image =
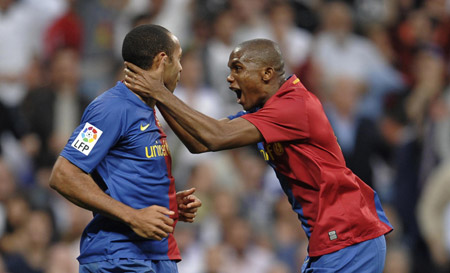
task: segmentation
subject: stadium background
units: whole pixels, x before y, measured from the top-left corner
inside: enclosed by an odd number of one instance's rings
[[[241,110],[234,94],[227,89],[227,60],[232,48],[240,42],[254,38],[268,38],[277,41],[282,48],[288,74],[296,73],[304,84],[321,99],[350,168],[378,192],[395,231],[387,236],[388,249],[385,273],[419,272],[450,272],[450,164],[450,0],[357,0],[337,1],[315,0],[58,0],[0,0],[0,272],[21,273],[33,272],[64,273],[77,272],[78,238],[92,214],[71,204],[48,188],[48,179],[53,162],[79,120],[86,104],[122,78],[121,42],[126,33],[134,26],[145,23],[161,24],[178,36],[184,52],[182,77],[175,94],[197,110],[220,119]],[[167,127],[177,189],[194,186],[203,203],[195,224],[179,223],[175,232],[183,257],[178,267],[181,273],[298,273],[306,252],[307,240],[272,171],[253,147],[200,155],[191,155]]]

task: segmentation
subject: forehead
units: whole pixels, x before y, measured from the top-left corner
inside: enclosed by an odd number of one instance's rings
[[[170,36],[174,43],[174,52],[173,50],[174,56],[177,56],[181,54],[182,52],[182,51],[179,40],[178,39],[175,35],[171,34],[170,35]]]
[[[245,52],[242,48],[238,47],[236,47],[231,53],[229,57],[228,67],[229,66],[230,66],[237,63],[245,64],[248,63]]]

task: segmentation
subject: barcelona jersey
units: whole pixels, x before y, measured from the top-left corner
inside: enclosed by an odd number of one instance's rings
[[[265,104],[262,108],[252,113],[240,114],[232,118],[240,116],[253,124],[261,132],[265,142],[258,144],[261,153],[264,158],[274,169],[284,191],[287,195],[292,208],[296,212],[304,230],[309,239],[309,256],[313,257],[327,254],[357,243],[378,237],[391,231],[392,227],[385,215],[375,191],[362,181],[350,170],[346,166],[344,158],[331,126],[317,97],[305,89],[299,79],[293,74]]]
[[[105,92],[94,100],[86,109],[82,117],[81,123],[70,138],[61,154],[65,158],[91,176],[104,191],[113,198],[135,209],[139,209],[154,205],[163,206],[175,212],[174,228],[178,217],[174,180],[171,173],[171,159],[165,136],[155,115],[155,111],[141,100],[122,83],[118,82],[116,86]],[[134,233],[129,226],[121,222],[116,221],[99,214],[95,214],[93,219],[84,230],[81,240],[79,262],[87,263],[119,258],[149,259],[156,260],[180,260],[180,255],[177,245],[172,234],[160,241],[143,238]]]

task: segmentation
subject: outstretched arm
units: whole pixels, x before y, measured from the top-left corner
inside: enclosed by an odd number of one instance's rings
[[[178,137],[183,143],[190,152],[195,154],[198,153],[202,153],[207,152],[210,150],[208,148],[191,135],[170,115],[169,114],[166,109],[165,106],[158,103],[157,106],[163,116],[165,120]]]
[[[167,209],[167,208],[155,205],[141,209],[135,209],[116,200],[104,193],[91,177],[66,159],[60,156],[55,163],[50,179],[50,186],[70,201],[75,204],[86,209],[96,212],[129,225],[132,230],[141,237],[158,240],[168,236],[168,233],[173,233],[173,219],[167,217],[175,214],[174,212]]]
[[[126,70],[125,83],[127,87],[141,95],[153,98],[160,104],[164,106],[168,114],[174,118],[177,123],[183,127],[188,133],[199,141],[211,151],[215,151],[239,147],[260,142],[264,139],[261,134],[255,126],[246,120],[241,118],[230,120],[226,119],[222,120],[217,120],[203,114],[191,108],[171,93],[164,85],[162,81],[162,65],[155,71],[146,71],[130,63],[126,63],[127,68]]]

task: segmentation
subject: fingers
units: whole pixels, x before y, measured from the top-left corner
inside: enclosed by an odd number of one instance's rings
[[[200,199],[193,195],[191,195],[186,197],[183,203],[186,205],[186,208],[194,208],[196,209],[202,206],[202,203]]]
[[[167,216],[175,215],[175,212],[170,210],[165,207],[161,206],[154,205],[149,207],[141,209],[136,223],[132,225],[133,230],[139,235],[143,237],[151,239],[160,240],[166,237],[173,232],[173,228],[174,220]]]
[[[192,219],[196,217],[197,213],[195,212],[183,212],[179,214],[186,218],[192,218]]]
[[[155,236],[159,237],[160,239],[165,238],[171,233],[173,233],[174,228],[173,227],[173,219],[168,218],[164,215],[163,215],[159,217],[159,218],[154,224],[153,228],[150,229],[151,238],[155,238]]]
[[[125,75],[124,80],[125,78],[125,83],[135,83],[136,79],[136,74],[127,68],[124,71]]]
[[[147,238],[158,240],[162,240],[164,238],[168,237],[169,233],[171,233],[171,231],[166,231],[162,229],[155,229],[151,235]]]
[[[125,68],[124,73],[125,71],[124,83],[129,89],[140,92],[138,84],[137,85],[138,81],[135,73],[127,68]]]
[[[182,191],[177,192],[176,194],[177,198],[183,198],[188,196],[192,194],[196,191],[196,188],[190,188],[190,189]]]
[[[126,67],[127,68],[132,71],[138,74],[142,74],[143,71],[144,73],[144,70],[137,66],[132,63],[128,62],[125,61],[124,63]]]
[[[159,231],[161,231],[165,233],[165,236],[163,237],[167,237],[168,235],[168,233],[172,233],[173,231],[173,225],[172,227],[173,221],[172,219],[169,220],[172,220],[172,223],[166,223],[168,222],[163,221],[162,223],[157,224],[157,226],[159,229]],[[165,217],[168,219],[170,218]]]
[[[192,223],[194,222],[196,216],[196,212],[188,212],[190,213],[184,212],[180,212],[179,220],[182,221]]]
[[[156,211],[161,213],[167,215],[171,216],[175,214],[175,212],[170,210],[165,207],[161,206],[154,205],[151,207],[154,207]]]

